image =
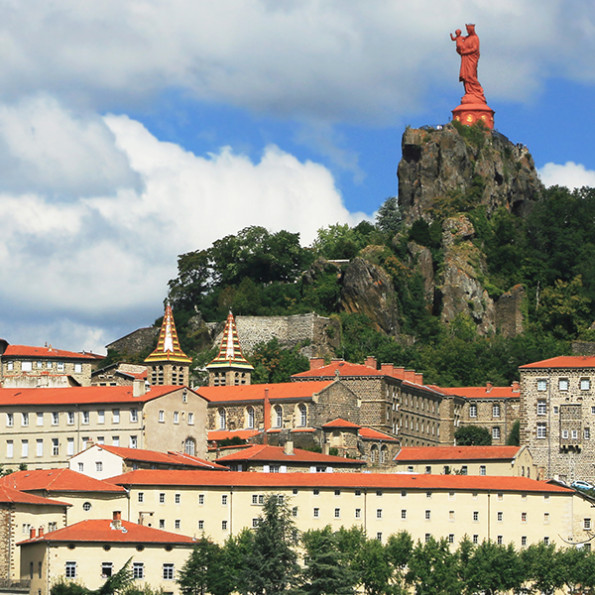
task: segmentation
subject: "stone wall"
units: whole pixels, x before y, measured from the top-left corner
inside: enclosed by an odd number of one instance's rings
[[[107,345],[106,348],[115,350],[123,354],[138,354],[148,349],[152,349],[156,343],[160,328],[156,327],[145,327],[136,330],[121,338]]]
[[[12,506],[9,504],[2,504],[0,508],[0,579],[4,579],[15,578],[10,569],[11,557],[10,544],[14,542],[14,530],[12,520],[12,513],[10,509]]]

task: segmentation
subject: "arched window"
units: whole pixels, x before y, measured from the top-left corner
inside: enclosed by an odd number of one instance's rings
[[[307,425],[307,409],[306,405],[302,404],[301,403],[298,407],[298,425],[302,427],[308,426]]]
[[[370,459],[371,463],[375,463],[377,459],[377,455],[378,449],[376,445],[372,445],[370,452]]]
[[[226,429],[226,413],[225,409],[221,408],[218,410],[219,422],[219,429]]]
[[[276,428],[281,428],[283,423],[283,414],[282,407],[279,405],[275,405],[273,408],[273,426]]]
[[[380,454],[380,463],[382,464],[386,463],[387,459],[388,450],[386,445],[384,445],[381,447]]]
[[[194,439],[190,437],[189,437],[185,440],[184,447],[184,451],[186,454],[194,456],[196,452],[196,443]]]
[[[246,427],[252,429],[255,427],[255,415],[254,408],[250,406],[246,408]]]

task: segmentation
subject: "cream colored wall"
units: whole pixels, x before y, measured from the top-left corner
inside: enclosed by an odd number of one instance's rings
[[[252,504],[252,497],[274,493],[283,494],[291,508],[297,507],[296,525],[300,531],[324,527],[329,523],[335,530],[342,526],[362,526],[371,536],[381,532],[383,542],[392,534],[406,529],[415,539],[424,539],[427,533],[437,538],[452,535],[455,545],[466,535],[479,541],[490,538],[494,540],[501,536],[503,543],[511,542],[519,549],[522,545],[522,536],[526,537],[527,544],[539,542],[548,537],[551,543],[564,544],[562,536],[574,535],[573,518],[574,494],[496,493],[478,492],[417,491],[383,490],[379,496],[375,490],[362,490],[358,497],[355,489],[341,489],[339,495],[335,495],[334,490],[321,489],[316,496],[313,488],[300,488],[295,491],[291,488],[235,488],[231,491],[224,488],[169,487],[132,487],[130,495],[130,521],[138,522],[142,511],[147,524],[173,532],[194,536],[204,533],[220,543],[245,527],[252,527],[252,521],[261,513],[262,506]],[[138,503],[138,492],[143,492],[143,503]],[[165,502],[159,503],[159,493],[164,493]],[[479,520],[473,522],[473,512],[478,512]],[[319,517],[314,517],[314,508],[319,508]],[[406,510],[406,519],[401,519],[401,510]],[[361,511],[361,518],[355,518],[358,507]],[[430,510],[430,520],[425,519],[426,510]],[[498,522],[498,512],[502,512],[503,520]],[[527,521],[522,521],[522,512],[527,514]],[[223,505],[221,497],[227,496],[227,503]],[[222,528],[222,521],[227,521],[227,529]],[[179,494],[179,504],[175,502],[175,494]],[[204,503],[200,504],[200,494],[204,496]],[[199,529],[199,521],[203,521],[203,529]]]
[[[184,452],[184,443],[187,438],[194,438],[196,445],[195,455],[202,458],[206,458],[207,440],[206,426],[207,414],[207,401],[190,390],[180,389],[179,390],[147,403],[145,407],[144,421],[145,425],[144,441],[140,448],[163,451],[171,450]],[[163,411],[164,421],[159,421],[159,411]],[[178,424],[174,420],[174,412],[178,412]],[[193,423],[189,423],[189,413],[193,413]]]
[[[426,467],[430,467],[432,474],[444,474],[444,468],[448,466],[451,473],[459,472],[463,466],[467,466],[467,475],[481,475],[480,468],[485,465],[486,471],[485,475],[494,476],[514,476],[518,475],[511,461],[475,460],[471,461],[463,460],[446,460],[442,461],[424,461],[418,462],[402,461],[395,461],[397,472],[426,473]]]
[[[76,561],[77,571],[76,581],[90,589],[98,589],[107,579],[101,576],[101,562],[112,562],[114,572],[118,571],[131,556],[132,562],[144,562],[145,578],[135,582],[138,587],[147,584],[154,590],[161,590],[165,592],[180,593],[175,578],[190,554],[192,546],[174,546],[169,549],[163,545],[145,544],[143,551],[138,551],[136,544],[112,544],[108,552],[101,544],[76,544],[72,550],[66,543],[49,546],[40,544],[24,545],[21,562],[21,571],[23,578],[29,578],[30,563],[33,562],[34,571],[30,589],[30,593],[46,595],[50,592],[51,585],[57,580],[64,576],[66,561]],[[174,580],[163,580],[163,563],[174,563]],[[40,560],[42,564],[41,579],[37,571]]]
[[[74,471],[79,472],[94,478],[103,480],[123,473],[124,466],[122,457],[102,449],[100,445],[95,445],[71,457],[69,461],[69,468]],[[97,463],[101,463],[101,470],[97,470]]]

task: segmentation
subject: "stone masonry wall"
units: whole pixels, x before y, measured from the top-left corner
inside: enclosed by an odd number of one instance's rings
[[[14,535],[11,535],[13,529],[11,519],[12,512],[4,503],[0,509],[0,579],[7,579],[12,578],[10,570],[10,543],[14,543]]]

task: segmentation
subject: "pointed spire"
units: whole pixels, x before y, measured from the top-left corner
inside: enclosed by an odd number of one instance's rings
[[[224,368],[238,368],[250,370],[254,369],[252,365],[247,361],[243,355],[238,336],[235,320],[230,309],[227,319],[218,354],[206,367],[207,369]]]
[[[184,363],[191,363],[192,359],[187,356],[182,350],[180,346],[174,320],[171,305],[167,303],[163,320],[158,339],[157,347],[144,361],[148,363],[167,360],[168,361]]]

